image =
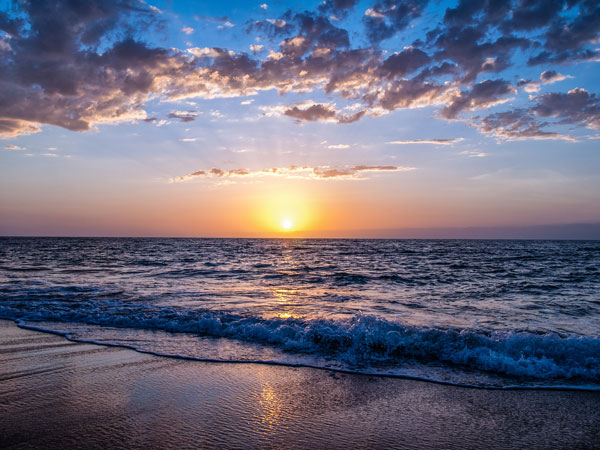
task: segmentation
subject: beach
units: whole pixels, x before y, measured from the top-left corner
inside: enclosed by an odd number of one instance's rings
[[[20,329],[11,321],[0,321],[0,446],[4,448],[499,448],[600,448],[600,392],[548,390],[504,390],[472,389],[404,379],[344,374],[323,370],[252,364],[211,363],[163,358],[120,348],[70,342],[60,336]]]

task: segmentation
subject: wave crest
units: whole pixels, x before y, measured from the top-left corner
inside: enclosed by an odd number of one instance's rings
[[[160,330],[175,333],[194,333],[204,336],[234,339],[273,346],[288,352],[315,355],[333,359],[353,368],[368,367],[373,365],[400,366],[408,360],[424,363],[438,363],[497,374],[502,376],[526,378],[536,380],[570,380],[600,383],[600,339],[595,337],[561,336],[554,334],[539,334],[527,332],[506,332],[464,329],[441,329],[410,326],[362,314],[346,319],[331,319],[263,318],[210,310],[183,310],[175,308],[103,301],[89,302],[73,310],[72,304],[60,306],[53,302],[30,304],[0,305],[0,317],[15,320],[75,322],[95,325],[126,328]]]

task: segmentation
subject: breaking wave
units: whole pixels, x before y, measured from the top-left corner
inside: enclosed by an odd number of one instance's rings
[[[223,338],[272,347],[287,353],[320,357],[335,361],[351,370],[368,372],[369,367],[398,367],[407,361],[415,361],[422,364],[441,364],[448,367],[479,371],[505,377],[533,381],[540,380],[557,384],[565,381],[583,383],[600,384],[600,339],[596,337],[562,336],[555,333],[541,334],[522,331],[490,331],[478,329],[445,329],[418,327],[360,314],[347,319],[264,318],[211,310],[194,310],[110,301],[95,301],[73,308],[73,304],[63,305],[52,302],[40,302],[30,306],[23,303],[0,306],[0,317],[20,321],[50,321],[142,330],[158,330],[173,333],[190,333],[204,337]]]

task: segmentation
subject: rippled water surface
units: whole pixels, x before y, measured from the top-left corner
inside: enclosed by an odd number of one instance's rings
[[[0,317],[64,333],[73,338],[120,344],[158,353],[219,360],[266,361],[420,377],[458,383],[501,386],[511,385],[600,386],[600,241],[357,240],[138,239],[1,238],[0,243]]]

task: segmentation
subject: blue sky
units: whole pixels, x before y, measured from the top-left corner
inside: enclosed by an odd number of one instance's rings
[[[93,2],[0,2],[0,139],[0,234],[236,236],[280,235],[283,216],[293,217],[295,235],[335,234],[368,236],[370,231],[449,227],[499,227],[600,222],[600,101],[598,97],[600,46],[600,7],[593,1],[429,2],[424,0],[390,1],[328,0],[324,2],[145,2],[132,0]]]

